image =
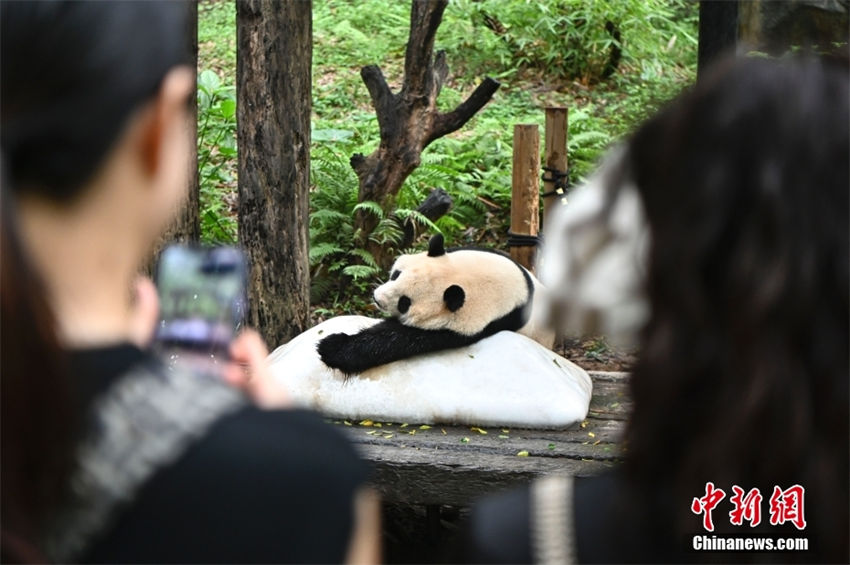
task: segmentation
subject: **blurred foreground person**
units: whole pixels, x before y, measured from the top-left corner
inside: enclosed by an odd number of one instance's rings
[[[546,477],[521,490],[483,501],[472,513],[466,559],[477,562],[838,562],[848,563],[848,415],[849,271],[848,222],[850,179],[848,72],[846,61],[803,58],[777,62],[761,59],[729,60],[639,129],[548,226],[540,278],[560,295],[560,316],[570,331],[589,330],[633,335],[640,352],[630,380],[634,406],[623,443],[623,464],[609,474],[588,478]],[[780,539],[803,539],[807,549],[784,551],[724,551],[728,535],[765,540],[776,549]]]
[[[365,487],[368,471],[345,439],[312,413],[298,410],[260,410],[236,387],[191,373],[172,373],[139,345],[149,337],[155,315],[155,297],[149,284],[141,287],[135,305],[130,294],[136,271],[186,195],[191,142],[187,102],[195,92],[186,46],[188,4],[172,2],[1,2],[0,7],[0,138],[2,142],[2,510],[3,561],[178,562],[376,562],[378,505],[374,494]],[[270,409],[286,404],[285,394],[268,388],[264,343],[250,331],[234,341],[228,374],[238,381],[243,366],[251,373],[252,389]]]

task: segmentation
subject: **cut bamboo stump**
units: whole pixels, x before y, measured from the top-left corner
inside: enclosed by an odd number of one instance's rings
[[[544,146],[545,156],[544,161],[545,167],[566,174],[568,165],[567,148],[568,115],[566,107],[547,107],[545,111],[545,142]],[[543,214],[543,223],[545,227],[547,218],[553,208],[558,205],[562,195],[557,193],[556,175],[551,171],[546,171],[544,178],[553,179],[544,181]],[[565,178],[561,186],[567,186]]]
[[[511,215],[511,231],[514,236],[537,236],[539,231],[539,194],[540,162],[538,126],[534,124],[516,124],[514,128],[513,147],[512,194]],[[535,245],[524,245],[522,246],[511,246],[510,251],[511,257],[521,265],[533,272],[535,263],[536,249]]]

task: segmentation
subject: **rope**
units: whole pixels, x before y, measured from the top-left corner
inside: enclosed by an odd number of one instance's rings
[[[513,233],[509,229],[507,243],[508,247],[537,247],[542,241],[542,236],[537,235],[517,234]]]
[[[551,196],[560,196],[565,197],[571,188],[568,183],[569,169],[565,171],[561,171],[557,169],[548,167],[543,167],[544,172],[541,179],[545,182],[552,182],[554,185],[554,189],[541,195],[544,198]]]

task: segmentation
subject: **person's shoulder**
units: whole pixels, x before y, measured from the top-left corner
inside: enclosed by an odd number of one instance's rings
[[[295,464],[302,467],[332,463],[331,468],[338,468],[342,465],[350,466],[350,471],[359,471],[365,480],[366,465],[361,461],[352,445],[342,432],[326,421],[317,413],[303,409],[264,410],[254,406],[248,406],[232,414],[225,416],[211,428],[195,449],[216,456],[232,457],[238,455],[243,461],[257,459],[265,462],[266,466],[279,463],[291,468]]]
[[[241,562],[340,562],[344,557],[354,522],[353,505],[356,492],[366,484],[370,471],[341,432],[312,412],[297,409],[268,411],[249,406],[220,418],[171,464],[157,472],[143,488],[106,537],[97,544],[89,558],[102,561]]]

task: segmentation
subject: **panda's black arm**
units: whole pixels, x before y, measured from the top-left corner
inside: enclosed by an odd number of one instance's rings
[[[353,335],[341,333],[329,335],[318,342],[317,349],[322,360],[325,364],[348,375],[359,373],[377,366],[427,353],[466,346],[478,340],[482,336],[466,336],[447,330],[426,330],[403,325],[396,319],[388,319]]]

